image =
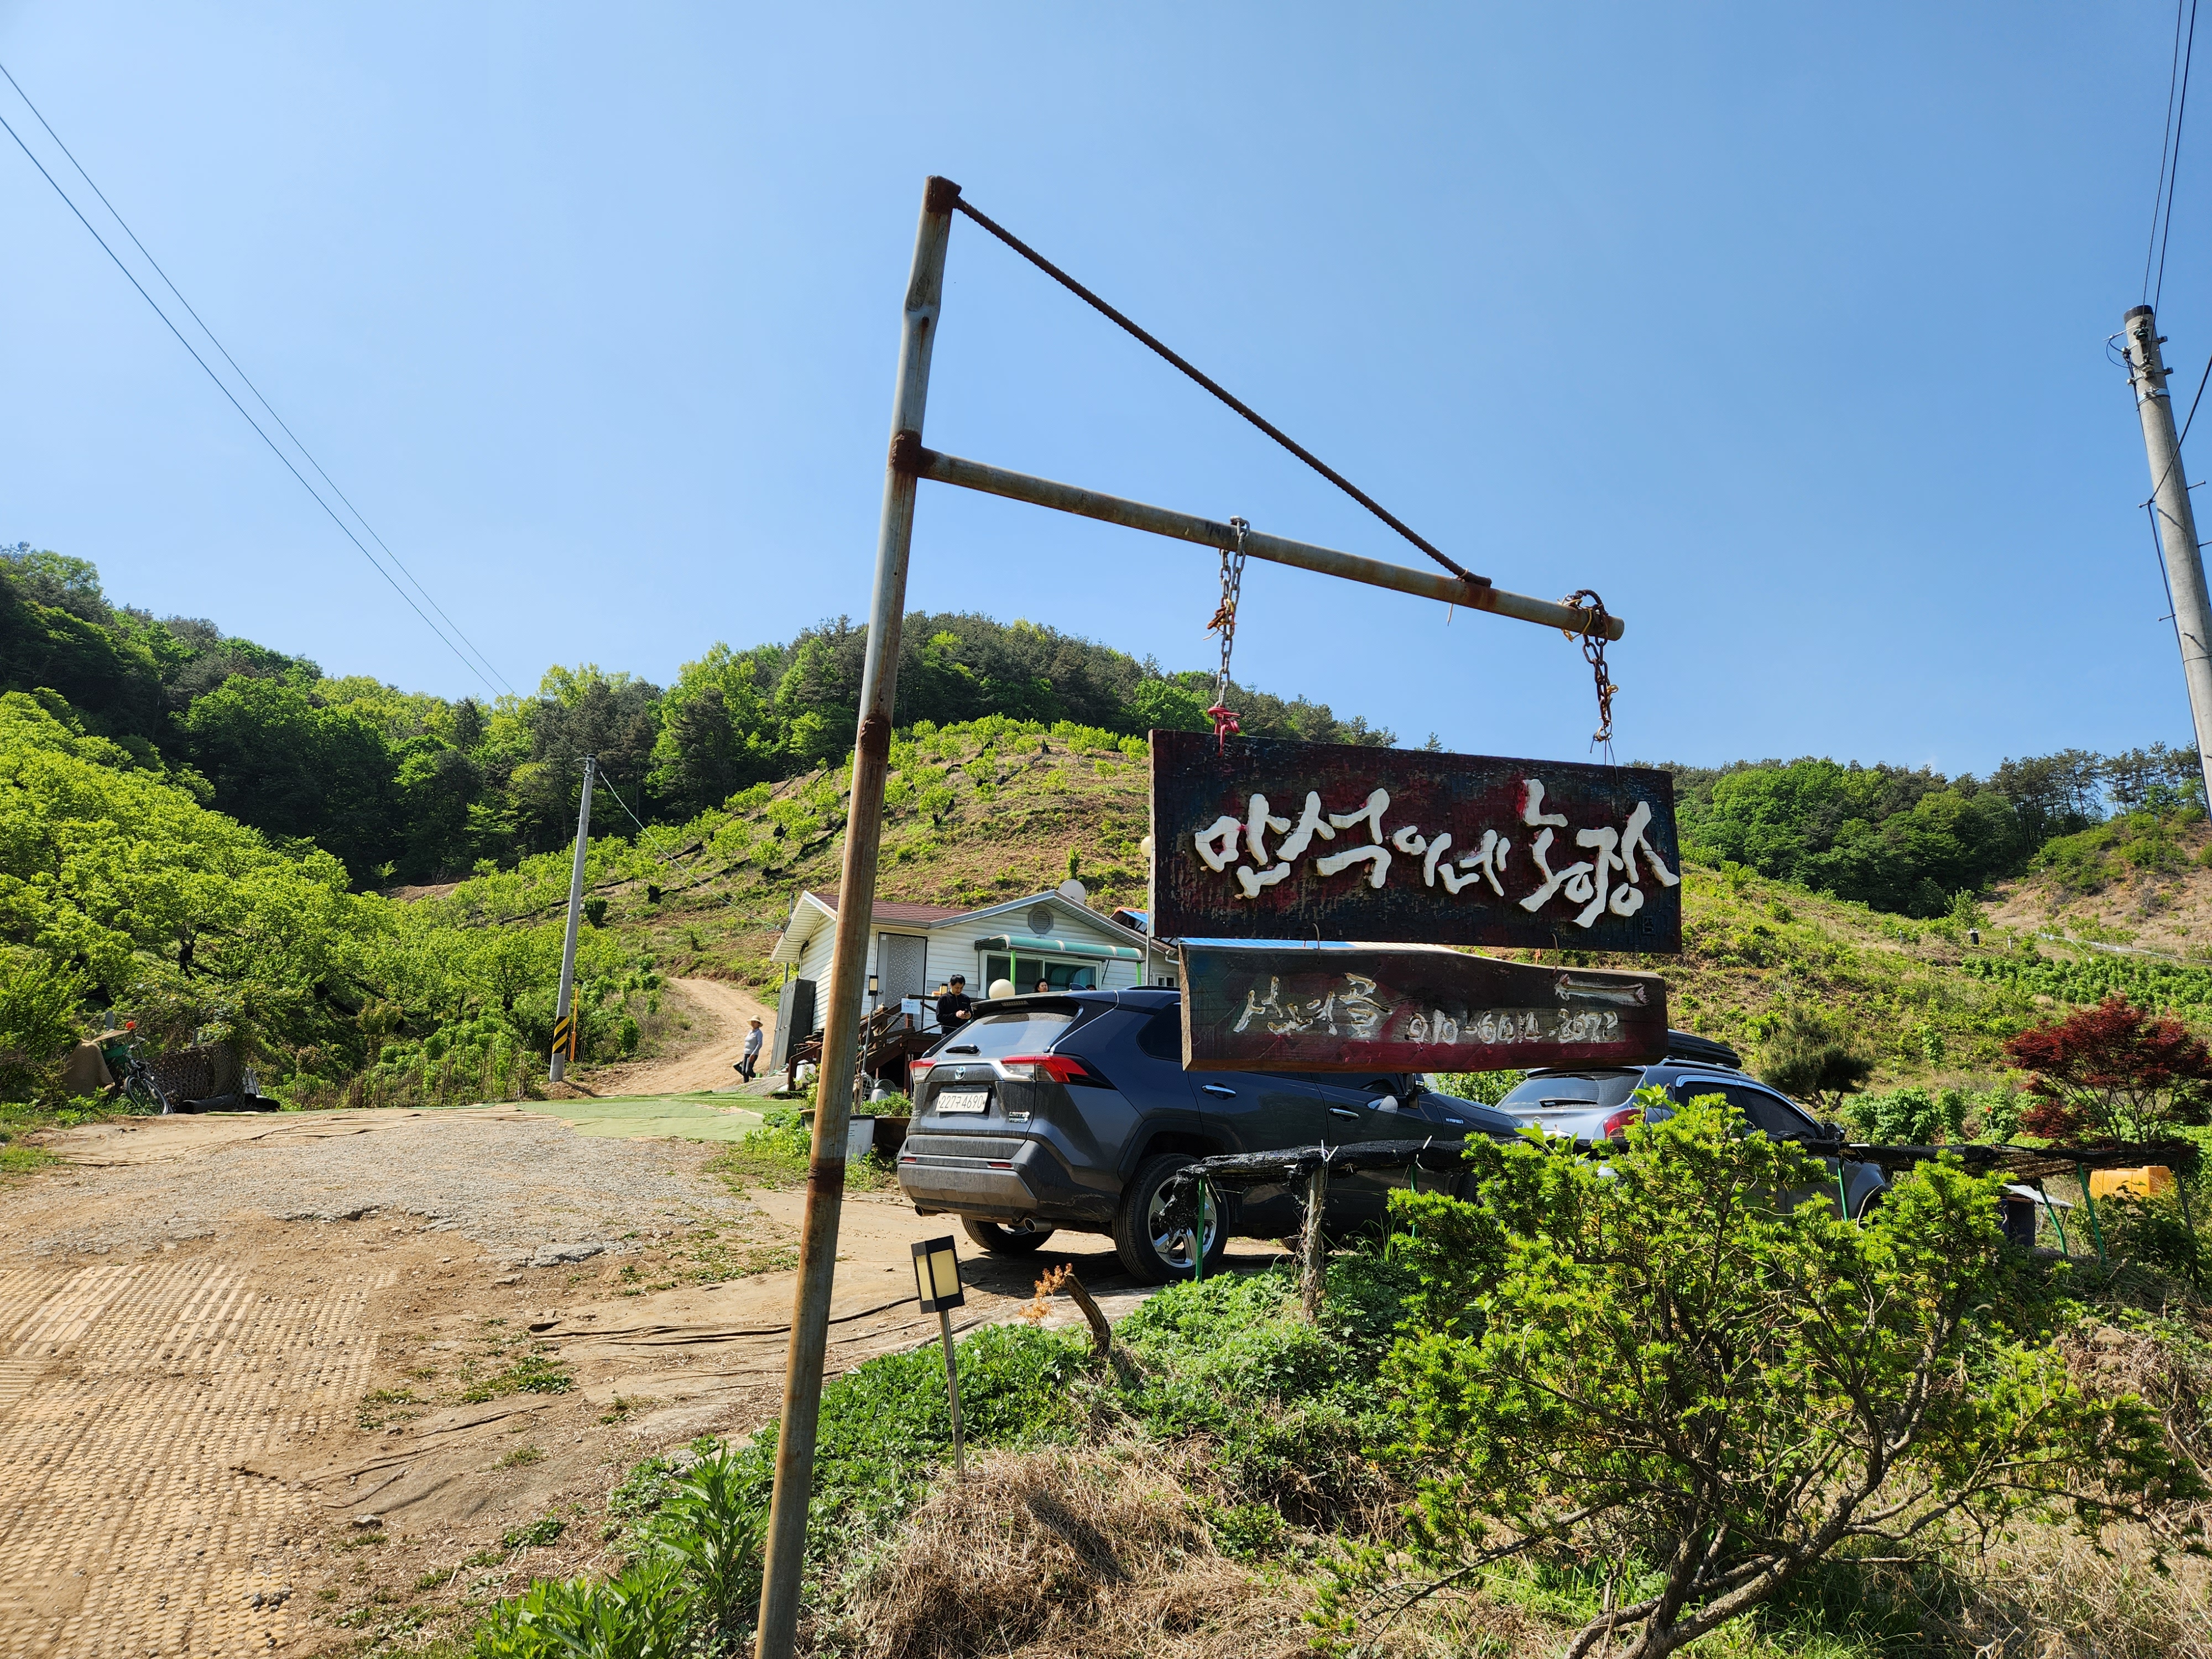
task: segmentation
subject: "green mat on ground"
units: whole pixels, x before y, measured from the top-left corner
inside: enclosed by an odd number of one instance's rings
[[[761,1113],[739,1107],[707,1103],[731,1097],[688,1096],[539,1100],[522,1103],[522,1109],[556,1115],[572,1125],[580,1134],[606,1138],[681,1138],[714,1141],[735,1141],[763,1125]]]

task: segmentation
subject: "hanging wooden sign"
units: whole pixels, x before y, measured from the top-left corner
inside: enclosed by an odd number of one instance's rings
[[[1334,948],[1186,944],[1181,949],[1185,1067],[1191,1070],[1467,1072],[1577,1064],[1628,1065],[1656,1061],[1666,1054],[1668,1028],[1665,983],[1656,975],[1510,963],[1439,949]]]
[[[1372,940],[1653,953],[1680,950],[1680,864],[1670,774],[1653,769],[1232,738],[1221,753],[1212,735],[1155,730],[1151,735],[1153,860],[1151,915],[1158,938]]]

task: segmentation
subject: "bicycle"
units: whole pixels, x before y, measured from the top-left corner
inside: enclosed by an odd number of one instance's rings
[[[144,1058],[135,1037],[123,1044],[119,1066],[114,1054],[107,1055],[110,1068],[116,1079],[114,1086],[116,1097],[151,1115],[171,1115],[175,1110]]]

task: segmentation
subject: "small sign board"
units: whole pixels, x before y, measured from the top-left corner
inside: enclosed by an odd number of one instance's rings
[[[1670,774],[1655,769],[1231,738],[1224,754],[1212,734],[1152,732],[1152,929],[1162,939],[1344,939],[1668,954],[1680,950],[1680,860]]]
[[[1472,1072],[1559,1065],[1650,1063],[1663,1058],[1668,1044],[1667,989],[1658,975],[1510,963],[1446,950],[1185,944],[1181,950],[1185,1068],[1191,1070]]]

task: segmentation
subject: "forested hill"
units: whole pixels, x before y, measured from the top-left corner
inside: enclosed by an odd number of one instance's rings
[[[0,689],[32,694],[69,730],[111,740],[141,766],[273,839],[332,854],[358,887],[449,880],[564,846],[572,832],[582,754],[596,753],[615,795],[601,822],[684,825],[756,786],[799,777],[847,753],[854,735],[866,630],[840,617],[783,643],[713,647],[665,688],[592,665],[549,670],[534,696],[452,702],[361,678],[330,679],[310,660],[226,634],[208,620],[155,616],[109,601],[92,564],[24,545],[0,551]],[[1702,858],[1909,916],[1942,915],[2004,879],[2059,862],[2075,869],[2080,837],[2116,825],[2125,845],[2172,865],[2182,843],[2158,827],[2201,819],[2203,794],[2193,750],[2157,744],[2106,757],[2076,750],[2006,762],[1988,778],[1814,759],[1742,762],[1718,769],[1674,765],[1685,846]],[[898,702],[902,727],[1000,718],[1136,736],[1154,726],[1203,731],[1212,681],[1025,621],[1003,624],[979,616],[915,614],[904,624]],[[1395,736],[1320,704],[1237,687],[1231,696],[1248,733],[1388,745]]]
[[[445,879],[562,845],[572,835],[582,755],[592,752],[624,805],[649,823],[683,823],[750,786],[800,775],[852,746],[866,630],[839,617],[782,644],[714,647],[665,688],[594,665],[550,669],[534,696],[453,702],[360,678],[330,679],[310,660],[228,635],[209,620],[155,616],[110,602],[91,563],[23,545],[0,550],[0,689],[36,695],[65,726],[111,741],[225,812],[282,841],[309,841],[340,859],[357,884]],[[957,722],[991,714],[1136,734],[1155,726],[1209,730],[1210,674],[1177,672],[1036,623],[916,613],[905,621],[899,683],[900,721]],[[1387,746],[1395,735],[1310,702],[1237,687],[1232,702],[1252,733]]]

